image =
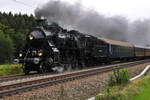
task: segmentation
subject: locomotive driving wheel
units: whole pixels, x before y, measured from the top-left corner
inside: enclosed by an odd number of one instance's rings
[[[24,75],[28,75],[30,71],[28,68],[28,65],[24,63],[23,66],[23,72],[26,74]]]
[[[29,70],[25,69],[24,70],[25,75],[28,75],[29,74]]]
[[[47,72],[46,68],[42,62],[41,64],[40,62],[39,67],[38,73],[46,73]]]

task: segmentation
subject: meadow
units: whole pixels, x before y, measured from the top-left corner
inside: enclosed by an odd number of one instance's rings
[[[5,65],[0,65],[0,76],[6,76],[13,75],[22,74],[23,72],[22,66],[19,64],[3,64]]]
[[[120,85],[116,86],[110,87],[105,91],[101,93],[101,96],[97,96],[96,98],[98,98],[95,100],[150,100],[150,71],[147,75],[132,82],[130,82],[127,84]]]

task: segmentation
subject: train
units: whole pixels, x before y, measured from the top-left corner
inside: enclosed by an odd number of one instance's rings
[[[37,27],[33,27],[29,32],[26,37],[26,42],[24,48],[19,52],[17,57],[15,60],[16,63],[21,63],[25,74],[29,74],[32,71],[37,71],[38,73],[57,72],[62,72],[66,70],[68,70],[81,69],[86,67],[90,67],[101,64],[102,63],[109,63],[113,61],[119,61],[135,59],[142,59],[150,57],[150,48],[146,47],[138,46],[131,43],[113,40],[105,38],[92,36],[75,30],[68,30],[61,27],[56,23],[47,24],[45,20],[40,20],[41,25],[40,23]]]

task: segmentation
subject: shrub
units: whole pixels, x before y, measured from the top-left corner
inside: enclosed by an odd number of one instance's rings
[[[117,68],[114,68],[113,73],[114,74],[110,75],[109,82],[108,81],[109,86],[119,85],[128,83],[129,81],[129,74],[127,69],[120,69],[119,67],[115,67]]]
[[[19,64],[6,64],[4,65],[0,65],[0,76],[6,76],[11,75],[22,74],[23,72],[22,66]]]

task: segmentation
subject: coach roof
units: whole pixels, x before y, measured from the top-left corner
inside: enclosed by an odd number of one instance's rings
[[[129,47],[133,47],[133,44],[126,42],[125,42],[114,40],[104,38],[98,37],[99,40],[100,38],[100,40],[112,45],[124,46]]]

